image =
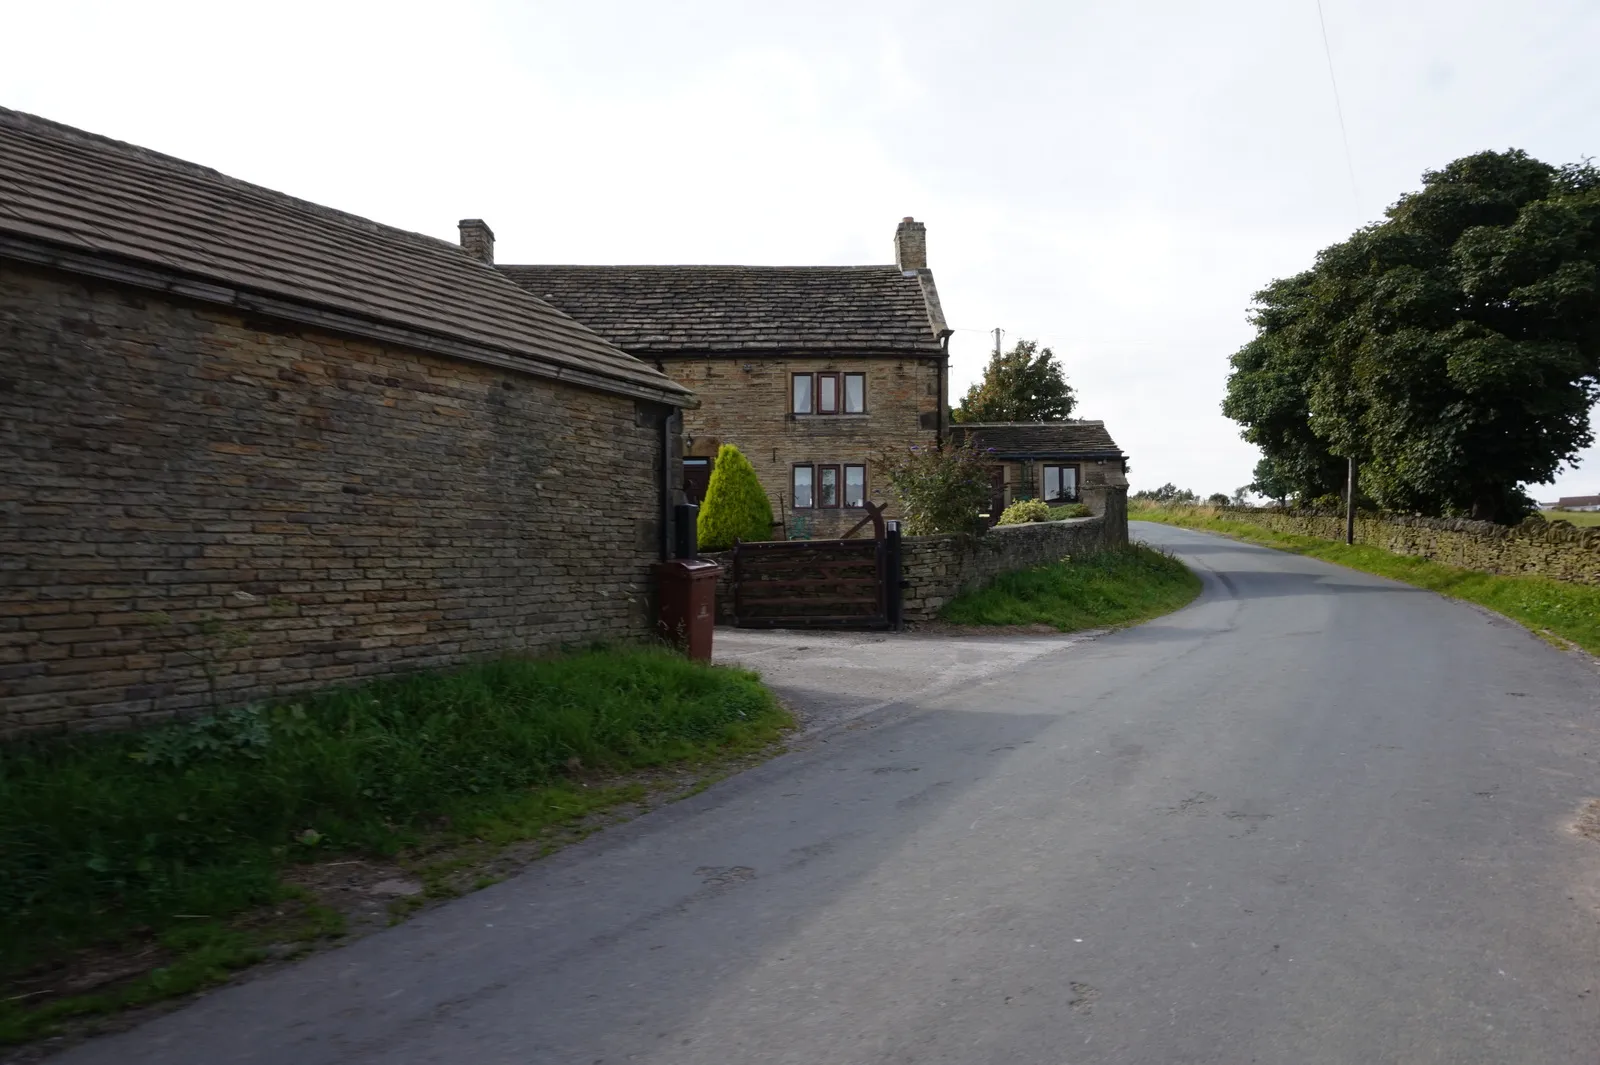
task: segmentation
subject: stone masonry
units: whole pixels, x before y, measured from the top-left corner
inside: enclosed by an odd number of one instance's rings
[[[1542,576],[1560,580],[1600,585],[1600,528],[1582,528],[1563,523],[1532,522],[1513,527],[1469,520],[1362,514],[1356,524],[1356,542],[1400,554],[1494,574]],[[1244,521],[1278,531],[1338,541],[1345,538],[1345,517],[1340,515],[1266,509],[1228,508],[1208,511],[1228,520]]]
[[[950,534],[906,538],[903,545],[904,617],[908,623],[935,621],[943,605],[962,593],[982,589],[1003,573],[1054,563],[1068,556],[1083,556],[1126,545],[1126,524],[1123,520],[1120,535],[1115,521],[1096,517],[995,527],[977,539]]]
[[[882,463],[884,453],[935,444],[939,408],[939,363],[932,359],[882,357],[798,358],[667,358],[659,363],[670,377],[697,392],[702,407],[684,412],[685,455],[713,458],[720,444],[734,444],[750,459],[773,505],[774,517],[785,521],[789,538],[825,538],[838,536],[860,521],[865,512],[856,508],[793,510],[790,472],[794,463],[867,464],[867,499],[890,503],[889,517],[895,514]],[[790,374],[829,371],[866,373],[865,414],[790,414]]]
[[[660,531],[646,500],[659,499],[663,407],[507,370],[321,333],[28,267],[2,265],[0,277],[0,463],[7,472],[0,486],[0,733],[116,727],[383,674],[598,638],[641,638],[651,631],[648,589]]]

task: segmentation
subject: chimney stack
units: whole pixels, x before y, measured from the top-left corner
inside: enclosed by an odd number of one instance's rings
[[[489,265],[494,264],[494,233],[483,219],[463,219],[458,222],[460,237],[460,245],[472,256]]]
[[[898,226],[895,236],[896,260],[902,271],[907,271],[927,269],[926,235],[924,224],[907,215]]]

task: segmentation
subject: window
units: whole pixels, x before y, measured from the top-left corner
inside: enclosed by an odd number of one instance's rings
[[[836,465],[817,466],[817,505],[822,508],[838,508],[840,504],[839,487],[840,467]]]
[[[793,467],[792,480],[792,506],[796,509],[808,509],[814,507],[813,492],[813,467],[806,465],[798,465]]]
[[[847,373],[842,375],[843,379],[843,412],[847,414],[864,413],[865,374],[859,373]]]
[[[809,414],[813,412],[813,387],[814,375],[808,373],[792,375],[792,409],[794,414]]]
[[[835,373],[817,374],[817,389],[818,395],[817,410],[818,414],[838,414],[838,395],[839,375]]]
[[[1077,500],[1077,467],[1073,466],[1045,464],[1043,468],[1043,478],[1044,498],[1046,502],[1073,501]]]
[[[866,491],[866,467],[862,465],[847,465],[843,466],[845,483],[844,494],[844,506],[848,508],[861,508],[865,507]]]
[[[865,373],[849,373],[825,372],[821,373],[796,373],[791,376],[791,412],[797,415],[865,414]]]

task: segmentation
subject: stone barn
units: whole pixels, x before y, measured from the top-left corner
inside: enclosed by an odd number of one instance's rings
[[[317,206],[170,157],[0,109],[0,634],[0,733],[120,727],[379,675],[579,642],[639,639],[652,631],[650,566],[666,553],[682,473],[677,438],[693,393],[524,290],[462,247]]]

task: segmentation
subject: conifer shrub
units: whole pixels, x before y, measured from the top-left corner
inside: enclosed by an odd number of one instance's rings
[[[738,448],[725,443],[719,450],[697,520],[698,546],[705,550],[719,551],[731,548],[736,540],[760,542],[772,539],[773,516],[770,502],[751,464]]]

